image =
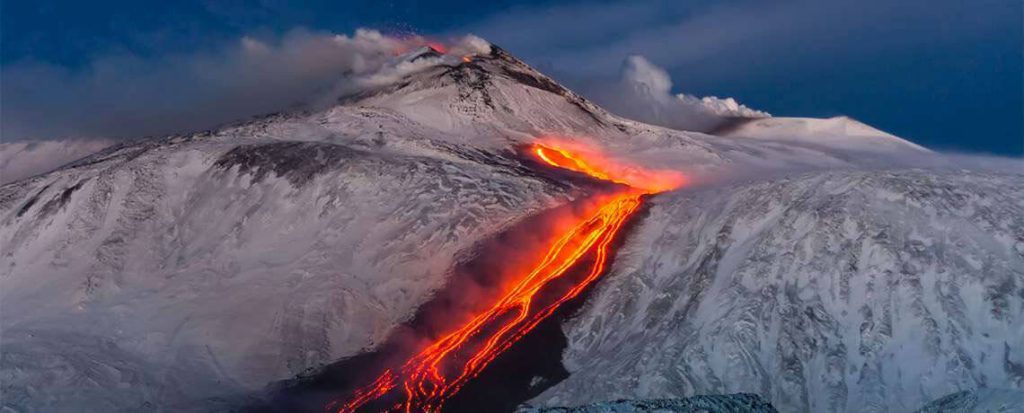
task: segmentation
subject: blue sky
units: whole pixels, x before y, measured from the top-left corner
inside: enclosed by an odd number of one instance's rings
[[[1024,46],[1022,1],[1017,0],[935,1],[915,0],[646,1],[636,2],[578,1],[573,2],[451,1],[312,1],[301,4],[281,0],[204,2],[196,1],[152,2],[116,1],[79,2],[42,0],[30,2],[4,1],[0,21],[4,91],[32,79],[55,73],[71,78],[111,62],[132,61],[141,73],[174,57],[219,53],[245,37],[276,40],[295,30],[349,33],[361,26],[389,32],[414,32],[442,37],[472,32],[492,41],[586,95],[617,78],[623,60],[632,53],[641,55],[670,72],[677,92],[734,97],[745,105],[781,116],[829,116],[845,114],[932,148],[1020,156],[1024,153]],[[41,82],[37,94],[53,94],[54,100],[67,99]],[[18,114],[18,98],[5,93],[5,104]],[[5,117],[4,122],[43,122]],[[46,97],[35,96],[39,104],[47,104]]]

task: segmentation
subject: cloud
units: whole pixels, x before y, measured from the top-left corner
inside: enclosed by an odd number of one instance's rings
[[[705,97],[701,98],[685,94],[672,94],[673,83],[669,74],[663,69],[655,65],[642,56],[634,55],[624,60],[619,81],[613,83],[591,88],[590,93],[594,101],[615,113],[636,120],[677,129],[709,132],[730,118],[740,117],[749,118],[770,116],[766,113],[754,110],[740,104],[731,98]]]
[[[200,130],[255,115],[278,111],[362,87],[386,70],[394,77],[418,68],[396,62],[395,55],[424,44],[427,40],[420,37],[391,37],[372,30],[358,30],[352,36],[299,29],[271,40],[243,37],[237,43],[213,52],[145,58],[129,55],[106,56],[95,59],[83,70],[72,70],[40,62],[21,62],[5,66],[2,71],[3,93],[0,134],[4,141],[75,138],[129,138]],[[454,46],[463,50],[478,50],[483,40],[468,36]]]

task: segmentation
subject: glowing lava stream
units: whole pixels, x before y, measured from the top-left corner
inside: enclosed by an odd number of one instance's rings
[[[566,302],[577,296],[604,272],[611,243],[629,217],[640,208],[643,196],[660,190],[631,188],[610,197],[550,244],[544,257],[507,292],[490,307],[453,331],[441,337],[415,355],[397,370],[387,369],[370,384],[356,391],[348,402],[330,408],[339,412],[354,412],[372,403],[389,412],[439,412],[445,401],[452,397],[469,380],[475,377],[493,360]],[[614,179],[608,174],[567,150],[539,144],[531,147],[531,152],[540,160],[550,165],[583,173],[599,179],[626,184],[624,180]],[[590,253],[594,258],[585,275],[550,303],[540,308],[531,308],[538,292],[551,281],[560,278]]]

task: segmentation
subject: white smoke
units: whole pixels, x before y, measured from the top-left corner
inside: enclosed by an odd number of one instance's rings
[[[117,139],[203,130],[225,123],[313,102],[330,101],[327,95],[354,91],[369,84],[403,75],[438,61],[402,65],[395,56],[428,43],[421,37],[392,37],[373,30],[359,29],[352,35],[295,30],[273,40],[247,37],[213,52],[146,58],[122,55],[97,58],[83,69],[73,70],[38,62],[23,62],[5,66],[2,73],[3,108],[0,134],[4,141],[101,137]],[[489,50],[489,43],[468,35],[453,46],[452,51],[469,54]]]
[[[732,98],[700,97],[684,94],[671,94],[673,83],[669,73],[641,56],[635,55],[627,58],[623,64],[619,84],[593,92],[593,98],[601,105],[616,113],[626,117],[645,122],[682,130],[707,131],[712,130],[728,118],[757,118],[771,116],[767,113],[755,110],[740,104]]]
[[[457,56],[471,55],[486,54],[491,52],[491,45],[488,41],[471,34],[463,37],[450,49],[450,54]]]
[[[721,98],[714,96],[697,97],[692,95],[684,94],[678,94],[674,96],[685,104],[698,107],[703,110],[708,111],[722,117],[760,118],[772,116],[769,113],[753,109],[739,103],[733,98]]]
[[[394,82],[409,74],[434,66],[442,64],[453,65],[459,63],[464,56],[478,55],[489,53],[491,49],[490,43],[473,35],[467,35],[459,39],[456,39],[443,56],[431,58],[422,58],[410,59],[406,56],[401,56],[390,65],[385,65],[377,69],[370,74],[359,77],[355,79],[356,88],[372,87]],[[332,94],[336,95],[346,92],[342,90]],[[425,50],[425,46],[419,46]],[[415,50],[410,53],[415,54]]]

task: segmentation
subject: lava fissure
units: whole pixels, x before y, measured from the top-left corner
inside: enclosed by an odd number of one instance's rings
[[[530,149],[536,157],[548,165],[585,174],[600,180],[626,185],[628,189],[603,198],[572,225],[549,244],[541,259],[492,304],[428,345],[399,367],[386,369],[369,384],[355,391],[345,403],[330,403],[327,408],[339,412],[353,412],[374,406],[384,412],[439,412],[446,401],[453,397],[467,382],[477,376],[495,359],[567,302],[576,297],[604,273],[609,257],[609,247],[625,223],[640,207],[645,194],[660,192],[663,188],[638,185],[629,177],[620,179],[606,169],[563,148],[538,144]],[[541,291],[562,278],[573,268],[583,263],[588,256],[592,256],[582,277],[572,280],[572,285],[545,302],[539,298]]]

